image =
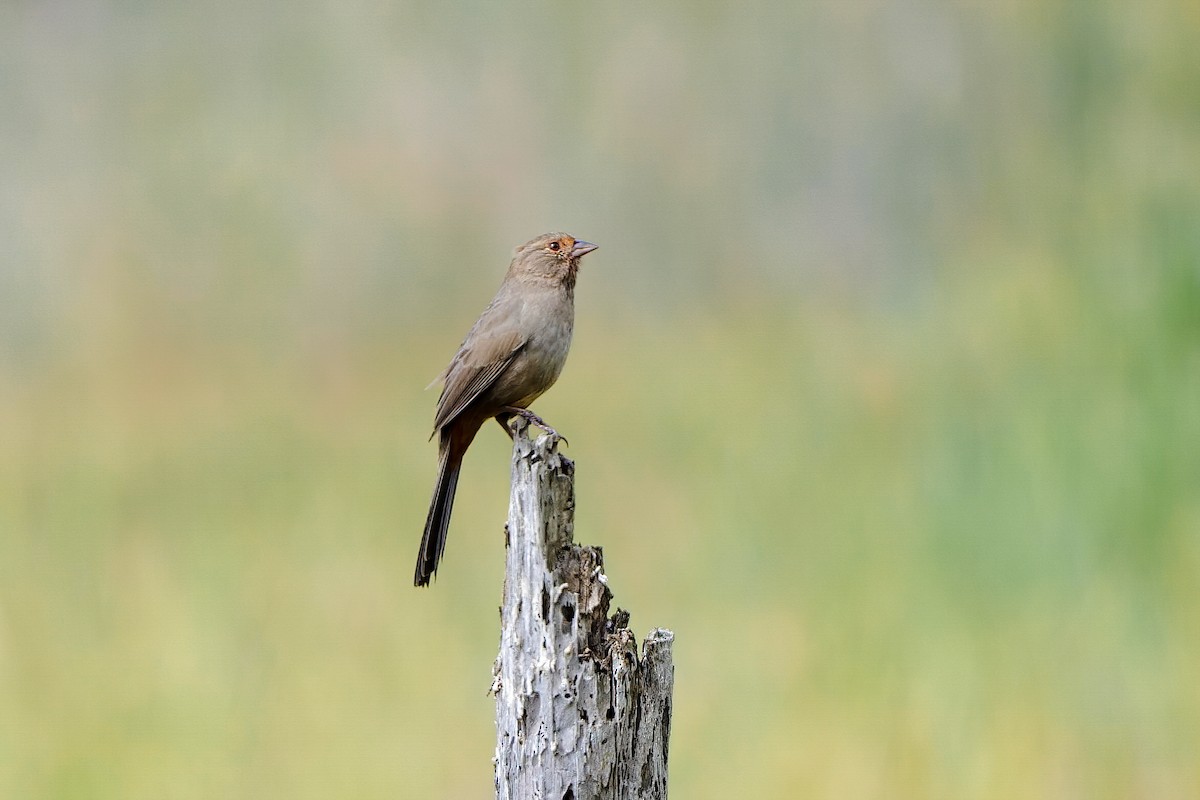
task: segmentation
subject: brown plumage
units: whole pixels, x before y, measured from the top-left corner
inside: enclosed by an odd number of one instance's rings
[[[518,247],[500,289],[468,333],[446,370],[434,382],[443,381],[434,421],[434,434],[439,437],[439,468],[417,560],[414,581],[415,586],[429,585],[444,549],[462,458],[479,429],[491,417],[504,427],[513,414],[520,414],[557,437],[556,433],[526,408],[555,382],[565,363],[572,335],[574,312],[574,290],[580,258],[597,246],[562,233],[548,233]]]

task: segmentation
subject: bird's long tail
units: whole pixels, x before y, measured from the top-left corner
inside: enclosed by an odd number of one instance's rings
[[[441,442],[437,478],[416,563],[414,586],[427,586],[434,575],[445,547],[449,523],[462,461],[461,451],[444,436]]]

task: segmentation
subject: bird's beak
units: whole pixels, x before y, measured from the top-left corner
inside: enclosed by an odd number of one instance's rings
[[[598,245],[581,240],[577,240],[571,252],[571,257],[576,258],[580,257],[598,248]]]

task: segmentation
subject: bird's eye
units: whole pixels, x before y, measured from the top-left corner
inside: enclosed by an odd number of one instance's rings
[[[553,251],[558,251],[561,246],[558,241],[554,241],[549,244],[549,248]]]

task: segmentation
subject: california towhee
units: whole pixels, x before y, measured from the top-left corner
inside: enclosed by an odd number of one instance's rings
[[[562,233],[546,233],[517,248],[507,273],[495,297],[474,324],[450,364],[434,382],[443,381],[434,422],[434,431],[439,437],[439,463],[437,479],[416,564],[414,586],[429,585],[444,549],[462,458],[483,423],[494,417],[511,436],[506,422],[518,414],[554,436],[559,435],[526,408],[555,383],[564,365],[572,337],[574,310],[574,291],[580,258],[598,246]]]

